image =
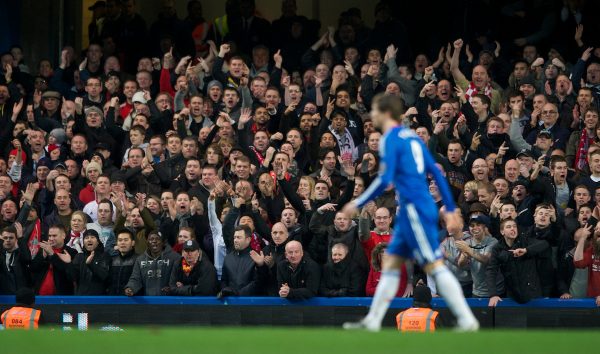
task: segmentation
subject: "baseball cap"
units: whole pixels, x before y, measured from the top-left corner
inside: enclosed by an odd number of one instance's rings
[[[59,162],[54,165],[54,169],[62,169],[67,170],[67,169],[66,165],[62,162]]]
[[[490,219],[488,216],[484,215],[477,215],[470,218],[469,223],[470,224],[474,223],[481,224],[482,224],[489,228],[490,226]]]
[[[553,137],[553,136],[552,132],[546,129],[542,130],[537,134],[538,137],[542,135],[546,135],[548,138],[552,139]]]
[[[517,155],[516,157],[518,158],[522,156],[525,156],[533,158],[533,155],[531,151],[527,149],[522,149]]]
[[[183,248],[184,251],[195,251],[200,249],[199,244],[194,240],[189,240],[184,243]]]
[[[144,96],[144,92],[138,91],[133,95],[132,102],[136,102],[144,104],[148,103]]]

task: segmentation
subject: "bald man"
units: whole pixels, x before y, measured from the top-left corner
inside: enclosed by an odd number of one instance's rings
[[[317,295],[319,289],[321,274],[320,266],[307,256],[305,258],[301,242],[295,241],[289,241],[285,247],[285,259],[277,264],[277,277],[280,297],[290,299],[308,299]]]
[[[268,296],[279,296],[279,289],[277,279],[277,267],[278,263],[285,260],[285,247],[290,240],[288,229],[284,223],[278,222],[273,225],[271,229],[271,237],[273,242],[266,246],[263,250],[265,264],[269,267],[269,273],[267,283],[267,292]]]

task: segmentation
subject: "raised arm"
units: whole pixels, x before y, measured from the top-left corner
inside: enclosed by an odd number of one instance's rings
[[[454,51],[451,58],[450,67],[451,72],[454,79],[457,84],[462,81],[468,81],[464,75],[460,70],[459,65],[459,60],[461,49],[463,45],[463,39],[457,39],[454,43]]]

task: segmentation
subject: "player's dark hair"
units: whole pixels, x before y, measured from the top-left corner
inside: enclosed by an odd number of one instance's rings
[[[391,95],[379,94],[374,97],[372,105],[377,105],[379,111],[383,113],[389,113],[393,119],[399,121],[401,118],[401,116],[404,112],[404,105],[402,99],[396,96]]]

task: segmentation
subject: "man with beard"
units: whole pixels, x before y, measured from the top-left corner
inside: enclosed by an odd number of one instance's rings
[[[124,294],[124,290],[132,273],[137,256],[134,248],[135,242],[133,233],[128,230],[122,230],[118,232],[116,244],[117,250],[117,254],[112,257],[110,267],[110,278],[108,290],[108,295],[115,296]]]
[[[342,243],[335,243],[331,249],[331,256],[323,269],[319,292],[320,296],[333,297],[344,297],[348,296],[353,297],[360,296],[364,296],[365,284],[366,279],[365,275],[354,261],[349,255],[348,245]]]
[[[586,226],[584,232],[577,242],[577,246],[573,257],[574,261],[575,267],[582,269],[587,268],[588,272],[588,276],[587,297],[595,297],[596,306],[600,306],[600,222],[594,229],[592,225]]]
[[[320,169],[316,170],[313,174],[309,175],[317,180],[322,180],[327,182],[328,187],[331,191],[331,195],[335,196],[339,194],[339,189],[343,182],[344,182],[344,178],[341,174],[336,168],[337,160],[337,155],[335,150],[331,149],[322,149],[319,154]]]
[[[171,274],[170,282],[169,295],[184,296],[211,296],[215,294],[217,289],[217,278],[215,269],[213,265],[200,248],[199,244],[194,240],[187,240],[183,246],[181,259],[176,262]]]
[[[148,234],[147,239],[148,249],[140,256],[136,260],[133,271],[124,291],[126,296],[133,296],[139,293],[146,296],[153,296],[168,295],[170,291],[169,283],[173,268],[180,258],[169,246],[165,244],[163,239],[158,232],[153,231]]]
[[[110,262],[108,256],[104,252],[104,247],[96,230],[86,230],[83,234],[83,244],[84,248],[83,253],[78,253],[73,260],[72,265],[73,277],[76,284],[75,295],[85,296],[94,295],[104,295],[106,292],[106,280],[110,277],[109,268]]]
[[[494,307],[502,300],[496,290],[498,275],[501,273],[505,280],[505,285],[508,297],[512,298],[519,303],[525,303],[531,300],[542,296],[539,277],[536,265],[537,256],[546,250],[549,246],[546,241],[541,241],[529,238],[523,235],[519,235],[517,224],[514,219],[504,219],[500,225],[500,231],[503,237],[493,249],[489,264],[486,271],[487,285],[490,297],[489,306]]]
[[[223,273],[221,281],[222,287],[219,297],[228,296],[255,296],[263,293],[263,287],[268,267],[265,265],[264,254],[261,250],[260,254],[251,249],[250,245],[252,238],[252,230],[246,225],[235,227],[233,238],[234,249],[226,255],[223,265]]]

